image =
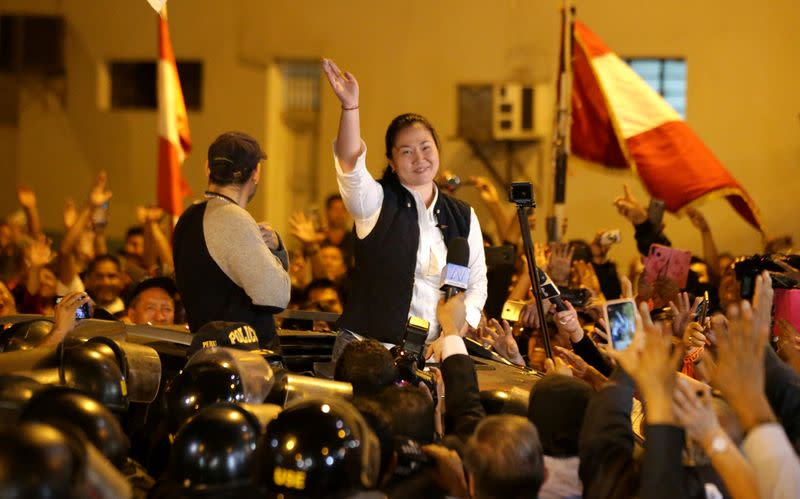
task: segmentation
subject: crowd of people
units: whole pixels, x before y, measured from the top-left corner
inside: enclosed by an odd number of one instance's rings
[[[85,403],[86,394],[36,389],[20,415],[0,413],[0,473],[0,496],[90,496],[69,472],[22,464],[14,457],[43,446],[68,446],[72,433],[52,421],[58,411],[92,411],[93,425],[75,415],[73,425],[128,479],[137,497],[314,497],[767,498],[800,497],[800,338],[794,294],[800,281],[800,261],[787,237],[768,241],[761,256],[718,251],[708,222],[696,208],[686,212],[702,239],[703,255],[692,255],[685,282],[649,273],[645,261],[654,245],[669,248],[668,227],[649,218],[647,208],[625,188],[613,207],[634,228],[639,257],[621,270],[611,256],[619,238],[602,229],[589,239],[566,239],[535,247],[536,266],[547,274],[561,296],[543,300],[544,324],[538,313],[517,219],[492,182],[480,176],[462,180],[458,189],[477,189],[497,232],[482,231],[473,209],[463,202],[439,166],[438,139],[432,125],[420,115],[401,115],[390,124],[386,138],[387,171],[379,181],[368,175],[358,121],[358,84],[353,76],[326,60],[322,66],[343,108],[334,154],[339,192],[326,198],[322,217],[312,209],[289,218],[291,240],[252,218],[244,208],[255,194],[265,157],[256,141],[242,133],[222,134],[209,148],[207,197],[185,211],[173,232],[172,220],[157,208],[141,207],[118,249],[105,237],[114,180],[99,172],[83,202],[66,201],[62,232],[44,234],[33,189],[18,187],[19,210],[0,223],[0,318],[36,313],[47,326],[39,336],[19,332],[32,318],[7,323],[0,335],[0,357],[22,349],[62,349],[82,313],[93,318],[170,327],[195,336],[188,364],[161,385],[157,400],[126,412]],[[287,403],[288,386],[298,382],[280,364],[280,328],[335,332],[333,388]],[[542,375],[516,404],[504,402],[512,395],[482,392],[469,346],[493,352],[518,369]],[[452,240],[466,239],[470,276],[462,292],[445,299],[438,286]],[[425,350],[408,374],[398,356],[408,316],[422,317],[428,328]],[[619,299],[636,302],[634,335],[619,349],[603,306]],[[274,314],[286,308],[340,314],[338,323],[277,318]],[[49,416],[32,417],[39,390],[55,402]],[[0,375],[0,402],[10,394],[9,373]],[[67,435],[43,437],[41,424],[53,424]],[[245,381],[262,374],[269,383],[256,386]],[[264,362],[252,352],[272,352]],[[547,357],[544,333],[553,350]]]

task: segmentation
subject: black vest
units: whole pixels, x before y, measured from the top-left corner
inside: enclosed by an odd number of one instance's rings
[[[390,174],[380,181],[384,194],[380,215],[374,229],[363,239],[358,239],[355,245],[355,266],[352,276],[352,287],[338,326],[363,336],[384,342],[396,344],[402,339],[412,297],[415,276],[416,258],[419,242],[419,225],[415,199],[411,193],[400,184],[395,175]],[[469,237],[471,214],[469,205],[446,194],[440,190],[434,208],[434,213],[441,228],[446,245],[455,237]]]
[[[173,239],[173,253],[177,286],[186,309],[190,329],[193,333],[210,321],[246,322],[257,332],[260,346],[264,348],[278,348],[273,314],[282,311],[278,308],[254,305],[246,292],[228,277],[210,255],[204,235],[203,222],[207,201],[193,204],[182,214],[175,228]]]

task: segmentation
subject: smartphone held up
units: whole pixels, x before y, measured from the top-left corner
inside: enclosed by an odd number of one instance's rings
[[[623,350],[631,344],[636,330],[636,305],[633,299],[620,299],[607,301],[604,305],[603,313],[608,329],[609,342],[612,348],[616,350]]]
[[[76,308],[75,317],[78,321],[79,320],[90,318],[92,315],[90,303],[86,302]],[[56,297],[56,304],[60,303],[64,297]]]

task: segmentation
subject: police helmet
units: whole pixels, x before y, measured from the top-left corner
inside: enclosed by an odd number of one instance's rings
[[[258,491],[255,481],[257,446],[261,431],[259,420],[245,409],[233,403],[220,403],[203,409],[183,425],[175,437],[171,450],[168,467],[164,478],[157,486],[157,490],[176,492],[178,496],[192,497],[201,496],[226,496],[249,497]]]
[[[329,400],[302,400],[288,407],[269,423],[260,445],[259,478],[268,491],[287,497],[323,497],[376,487],[380,464],[380,448],[377,438],[358,411],[346,401],[333,398]]]
[[[77,432],[105,456],[113,464],[119,469],[123,468],[127,461],[130,445],[129,441],[122,428],[120,423],[112,412],[97,401],[78,391],[70,388],[54,386],[41,391],[33,396],[20,415],[20,421],[47,423],[66,432]]]
[[[0,431],[0,497],[45,497],[76,498],[81,497],[85,483],[86,459],[80,440],[49,425],[40,423],[23,423],[14,428]]]
[[[49,334],[53,326],[53,321],[44,319],[36,319],[16,323],[4,331],[0,336],[0,352],[8,352],[33,349]]]

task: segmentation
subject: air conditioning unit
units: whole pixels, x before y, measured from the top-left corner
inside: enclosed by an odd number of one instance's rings
[[[551,85],[513,82],[490,84],[463,84],[458,86],[458,136],[468,140],[486,141],[493,140],[537,140],[548,134],[552,125],[552,112],[555,96]]]

